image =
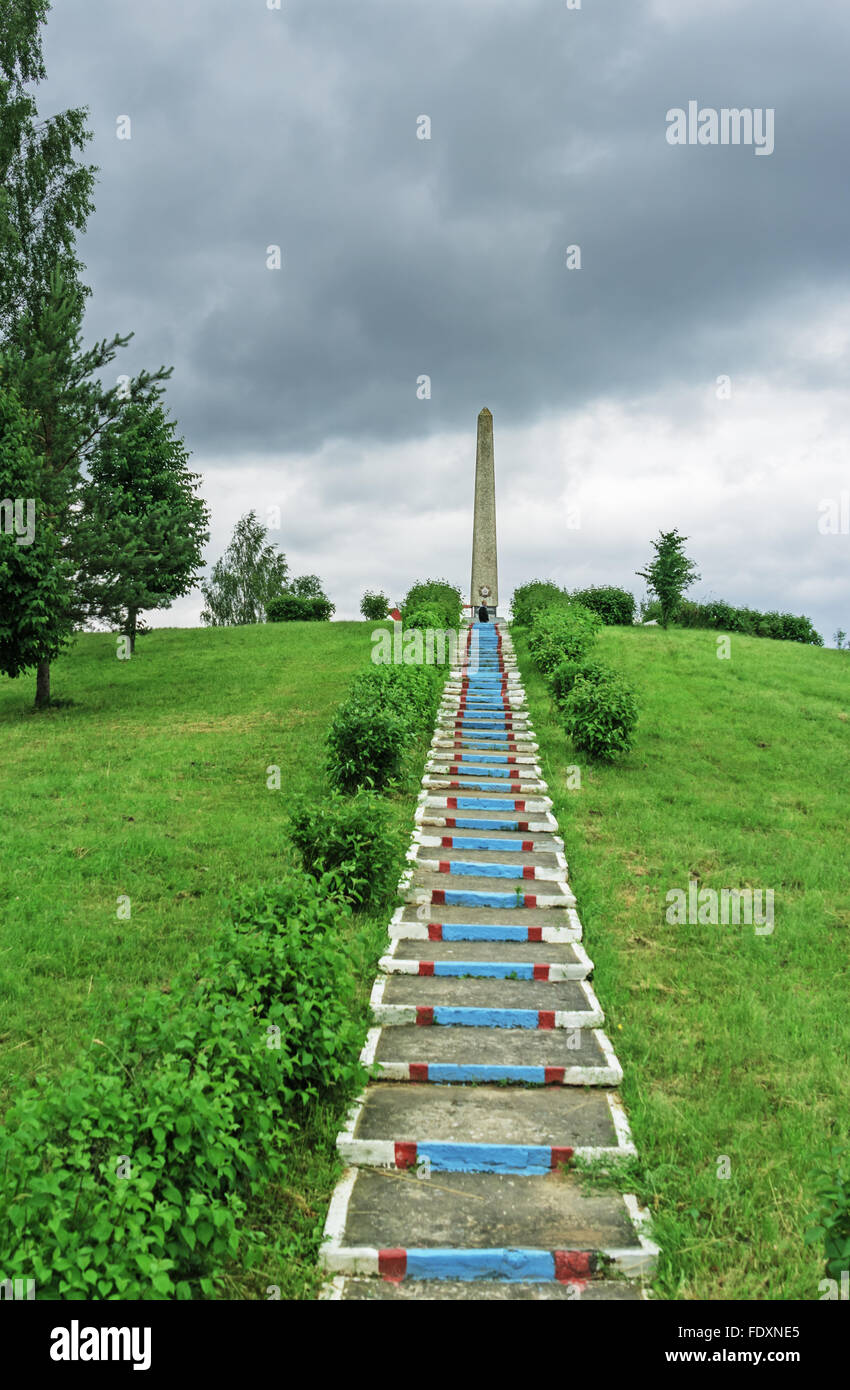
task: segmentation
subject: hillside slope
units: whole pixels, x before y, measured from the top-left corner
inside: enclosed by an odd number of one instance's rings
[[[820,1252],[803,1246],[817,1169],[830,1164],[829,1149],[850,1125],[850,893],[846,850],[850,738],[850,657],[840,652],[735,636],[730,660],[718,660],[715,632],[608,628],[600,635],[596,655],[625,673],[639,696],[641,716],[635,748],[614,767],[581,767],[581,789],[567,790],[567,768],[584,760],[573,752],[518,629],[514,636],[542,749],[543,766],[566,843],[571,877],[611,1034],[625,1070],[624,1096],[644,1165],[643,1196],[653,1210],[663,1256],[658,1291],[672,1298],[816,1299],[824,1268]],[[687,888],[692,878],[703,888],[772,888],[775,916],[772,933],[757,935],[753,926],[667,923],[668,891]]]

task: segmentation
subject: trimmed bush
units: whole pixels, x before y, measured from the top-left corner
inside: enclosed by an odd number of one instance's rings
[[[335,605],[324,596],[315,595],[307,596],[300,596],[293,593],[284,593],[269,601],[266,607],[266,617],[269,622],[304,621],[328,621],[335,610]]]
[[[436,609],[440,615],[440,622],[430,625],[439,628],[458,628],[462,617],[462,597],[460,589],[441,579],[428,579],[412,585],[401,605],[403,619],[407,623],[407,614],[424,607]]]
[[[530,624],[539,609],[554,604],[563,604],[569,601],[568,593],[552,581],[532,580],[514,590],[511,602],[511,608],[514,622],[519,625],[526,626]]]
[[[551,672],[549,682],[555,702],[561,708],[572,690],[576,680],[580,677],[593,683],[607,679],[612,673],[611,668],[600,662],[564,660]]]
[[[51,1300],[187,1300],[215,1296],[217,1272],[240,1252],[247,1201],[285,1174],[287,1159],[285,1137],[316,1098],[344,1098],[363,1082],[357,1051],[363,1036],[349,954],[338,930],[349,909],[333,896],[333,881],[292,873],[275,886],[240,893],[231,905],[229,921],[216,933],[198,968],[181,972],[170,991],[133,995],[106,1040],[97,1040],[76,1066],[57,1080],[42,1078],[12,1105],[0,1130],[0,1232],[5,1278],[35,1278],[39,1297]]]
[[[815,630],[807,617],[773,611],[763,612],[745,607],[737,608],[718,600],[701,603],[683,600],[678,609],[675,621],[683,627],[717,629],[729,632],[740,632],[747,635],[766,637],[776,640],[795,641],[810,645],[823,646],[823,639]]]
[[[403,629],[438,630],[445,630],[443,611],[435,605],[424,603],[403,611]]]
[[[349,698],[361,705],[372,705],[397,717],[409,732],[417,735],[431,730],[438,707],[442,677],[434,667],[385,663],[377,663],[356,677],[350,685]]]
[[[389,609],[389,599],[381,592],[367,590],[361,599],[360,612],[365,619],[373,621],[379,621],[387,617]]]
[[[619,674],[612,672],[600,679],[589,679],[583,675],[577,677],[563,707],[566,729],[577,749],[592,758],[602,761],[611,759],[618,754],[628,752],[632,745],[632,735],[637,722],[638,710],[634,694]]]
[[[571,596],[573,601],[580,603],[598,614],[606,625],[630,625],[634,622],[635,610],[635,599],[631,593],[623,589],[612,586],[592,586],[582,590],[576,590]]]
[[[408,725],[397,715],[372,703],[364,703],[355,698],[349,698],[338,709],[327,736],[327,767],[331,784],[342,791],[353,792],[362,787],[381,790],[401,772]]]
[[[597,614],[577,603],[551,605],[536,612],[529,631],[528,644],[532,658],[544,675],[548,675],[565,659],[580,660],[592,644],[596,635],[603,625],[602,619]]]
[[[371,792],[361,792],[350,798],[334,795],[320,799],[316,804],[303,803],[295,808],[290,819],[289,835],[301,855],[305,870],[318,880],[325,873],[332,874],[339,887],[340,894],[348,902],[361,909],[384,905],[394,897],[400,869],[389,804]]]

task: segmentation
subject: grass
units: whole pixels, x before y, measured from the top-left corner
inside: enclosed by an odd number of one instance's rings
[[[605,628],[593,654],[621,670],[637,692],[641,713],[634,749],[615,765],[581,766],[581,789],[567,791],[567,768],[583,761],[572,749],[519,629],[514,634],[555,811],[560,823],[608,1031],[625,1070],[623,1090],[643,1168],[635,1189],[651,1209],[661,1254],[656,1289],[660,1297],[683,1299],[817,1300],[824,1254],[802,1242],[816,1200],[813,1185],[836,1140],[846,1142],[850,1112],[850,897],[847,869],[848,737],[850,733],[850,656],[834,651],[741,636],[731,638],[731,660],[717,660],[716,633],[689,630]],[[669,890],[687,888],[691,878],[702,888],[761,888],[775,891],[775,931],[757,937],[752,926],[672,925],[666,921]]]
[[[61,1085],[62,1071],[84,1042],[104,1033],[132,988],[167,988],[172,975],[195,953],[222,913],[222,902],[232,888],[274,880],[282,861],[298,862],[285,840],[286,805],[292,796],[324,794],[324,734],[353,676],[370,662],[372,623],[343,622],[193,630],[159,629],[140,639],[132,661],[117,661],[114,635],[82,635],[53,668],[55,709],[33,713],[33,681],[0,679],[0,735],[4,762],[0,806],[4,835],[0,888],[0,1112],[21,1086],[41,1074]],[[240,1267],[223,1272],[223,1297],[267,1298],[270,1286],[287,1298],[313,1296],[317,1287],[316,1255],[327,1203],[339,1170],[333,1144],[341,1116],[317,1106],[291,1152],[291,1181],[251,1214],[252,1246]],[[358,976],[365,1038],[368,994],[385,937],[388,912],[356,915],[348,947]],[[402,857],[408,839],[421,765],[390,799]],[[266,786],[271,767],[280,768],[280,791]]]

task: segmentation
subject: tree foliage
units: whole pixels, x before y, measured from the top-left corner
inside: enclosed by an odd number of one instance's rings
[[[267,531],[253,510],[239,519],[224,555],[214,566],[209,580],[202,582],[201,587],[206,606],[201,615],[203,623],[213,626],[227,626],[265,622],[268,602],[286,592],[287,586],[288,564],[285,556],[266,540]]]
[[[675,530],[659,533],[659,539],[652,542],[656,555],[646,571],[635,572],[646,580],[649,591],[656,596],[660,604],[662,626],[666,628],[678,610],[685,590],[700,579],[694,563],[685,555],[683,547],[687,537],[683,537]]]

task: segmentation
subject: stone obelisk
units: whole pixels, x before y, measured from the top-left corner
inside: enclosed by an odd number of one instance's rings
[[[485,603],[490,610],[493,618],[496,614],[498,595],[493,420],[490,410],[485,407],[478,416],[474,504],[472,565],[470,600],[475,609]]]

